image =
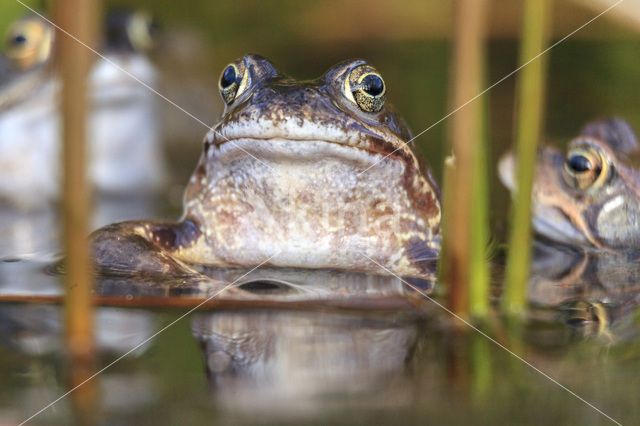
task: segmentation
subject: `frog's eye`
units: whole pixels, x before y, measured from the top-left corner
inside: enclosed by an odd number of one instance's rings
[[[590,146],[581,146],[570,149],[566,157],[564,165],[563,174],[564,179],[568,185],[576,189],[583,190],[601,186],[609,176],[610,170],[609,162],[605,156],[600,150]]]
[[[21,69],[27,69],[40,64],[47,60],[51,52],[52,32],[45,22],[35,19],[25,19],[17,22],[10,27],[5,40],[5,47],[6,57],[17,67]]]
[[[142,11],[137,11],[132,14],[127,23],[126,28],[127,35],[131,44],[135,51],[140,52],[150,51],[154,43],[153,36],[157,26],[151,15]]]
[[[380,74],[372,67],[368,65],[362,65],[353,69],[345,81],[344,90],[344,94],[347,98],[358,106],[362,111],[370,113],[376,113],[380,111],[384,105],[386,89],[384,82]]]
[[[237,61],[226,66],[220,75],[219,84],[219,90],[224,101],[228,106],[237,98],[242,95],[248,86],[249,80],[248,70],[243,61]]]

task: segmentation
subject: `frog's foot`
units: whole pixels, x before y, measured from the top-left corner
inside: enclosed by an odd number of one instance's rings
[[[156,277],[166,279],[197,276],[201,274],[187,264],[172,256],[170,252],[161,245],[147,238],[149,226],[169,232],[181,225],[166,224],[138,221],[131,221],[112,224],[99,229],[91,234],[91,243],[96,270],[100,275],[113,276],[143,276],[149,278]]]

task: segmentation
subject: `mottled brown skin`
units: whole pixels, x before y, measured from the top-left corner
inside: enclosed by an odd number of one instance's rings
[[[621,119],[614,118],[589,123],[582,130],[579,136],[571,141],[565,154],[552,147],[543,147],[538,156],[532,196],[532,218],[534,227],[540,235],[565,244],[605,250],[640,250],[640,174],[631,165],[633,155],[638,149],[638,143],[632,128]],[[500,173],[503,181],[512,191],[515,186],[515,163],[513,155],[509,154],[501,160]],[[573,170],[584,152],[587,158],[593,160],[592,170],[582,172]],[[579,186],[574,176],[581,177],[583,184]]]
[[[94,232],[93,241],[97,264],[104,273],[125,270],[135,272],[142,263],[145,274],[176,275],[193,273],[201,265],[223,267],[248,267],[262,264],[282,267],[336,269],[431,279],[439,249],[440,202],[439,191],[427,168],[422,168],[407,141],[411,138],[410,131],[389,105],[384,104],[384,94],[369,100],[359,84],[358,76],[377,72],[362,60],[339,63],[318,80],[298,82],[279,73],[269,61],[256,55],[248,55],[232,64],[238,77],[237,93],[227,105],[221,120],[205,138],[201,159],[185,191],[185,212],[178,223],[127,222],[109,226]],[[225,99],[225,80],[222,74],[220,87]],[[380,111],[366,111],[365,109],[381,105]]]

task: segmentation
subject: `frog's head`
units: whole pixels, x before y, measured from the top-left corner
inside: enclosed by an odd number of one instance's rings
[[[335,66],[319,79],[299,82],[281,74],[268,60],[256,55],[248,55],[224,68],[219,80],[219,89],[226,106],[222,119],[206,137],[205,150],[210,146],[220,147],[231,140],[237,148],[243,138],[256,139],[280,138],[292,141],[322,141],[332,145],[332,149],[354,152],[354,148],[369,156],[370,165],[363,165],[363,170],[372,165],[383,165],[378,162],[383,158],[404,163],[408,176],[407,187],[415,197],[414,201],[431,209],[431,215],[439,208],[438,198],[439,190],[426,166],[421,174],[419,161],[407,141],[411,141],[411,132],[392,106],[386,102],[386,87],[383,78],[376,69],[363,60],[345,61]]]
[[[538,156],[532,196],[532,207],[533,225],[538,233],[562,243],[599,248],[640,248],[640,174],[630,166],[631,155],[638,150],[638,142],[632,129],[624,120],[614,118],[590,123],[569,144],[565,154],[552,147],[543,147]],[[515,163],[513,155],[509,154],[500,161],[500,178],[511,191],[515,189]]]

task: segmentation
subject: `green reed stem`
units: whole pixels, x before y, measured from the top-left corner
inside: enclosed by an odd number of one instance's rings
[[[471,227],[470,286],[470,315],[475,318],[483,318],[489,313],[490,303],[490,275],[488,257],[486,252],[490,236],[489,225],[489,215],[488,211],[489,189],[487,163],[488,159],[487,148],[488,135],[487,122],[487,102],[480,102],[480,115],[478,135],[473,161]]]
[[[492,388],[492,384],[494,372],[492,367],[492,343],[483,336],[477,333],[474,333],[469,336],[470,353],[469,355],[471,367],[471,387],[473,402],[478,407],[483,407],[490,401]]]
[[[530,219],[532,187],[536,157],[537,143],[540,137],[545,84],[546,56],[541,56],[520,71],[518,85],[516,142],[517,166],[517,191],[513,200],[509,246],[506,269],[503,308],[508,314],[522,315],[526,305],[526,294],[528,283],[531,252],[531,223]],[[537,55],[544,49],[546,42],[547,16],[550,6],[550,0],[524,0],[523,25],[520,58],[520,62],[524,63]]]
[[[470,312],[481,315],[487,310],[486,301],[477,301],[477,297],[486,298],[483,288],[488,282],[488,271],[484,262],[487,235],[486,210],[486,174],[481,174],[483,128],[483,105],[479,102],[471,102],[452,116],[450,131],[454,159],[452,168],[450,164],[445,168],[443,215],[443,249],[440,267],[440,282],[448,285],[448,303],[451,310],[460,315],[469,316]],[[483,79],[486,0],[458,0],[454,5],[454,21],[453,78],[451,102],[453,109],[464,104],[480,92]],[[469,300],[470,288],[474,288],[472,301]]]

